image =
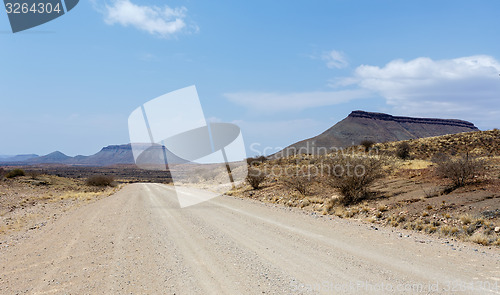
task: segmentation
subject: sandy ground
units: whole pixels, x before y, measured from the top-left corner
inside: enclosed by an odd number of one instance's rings
[[[73,210],[13,246],[0,245],[0,294],[258,294],[388,294],[500,294],[500,250],[431,237],[412,232],[388,228],[377,228],[371,225],[253,201],[224,196],[190,207],[180,209],[173,187],[157,184],[131,184],[112,196]]]

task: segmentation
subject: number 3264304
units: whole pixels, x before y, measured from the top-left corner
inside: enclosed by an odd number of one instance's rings
[[[29,14],[27,13],[36,14],[41,14],[48,13],[46,14],[54,13],[58,14],[62,12],[62,10],[59,3],[54,5],[51,3],[34,3],[30,5],[27,3],[6,3],[5,5],[7,14],[16,14]]]

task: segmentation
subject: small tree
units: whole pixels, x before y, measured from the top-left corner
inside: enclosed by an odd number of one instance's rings
[[[461,157],[450,159],[442,159],[438,162],[437,171],[438,175],[444,178],[448,178],[452,181],[454,188],[456,188],[464,186],[475,177],[479,176],[484,173],[485,167],[485,161],[478,159],[469,157],[467,154]]]
[[[252,168],[250,168],[247,175],[246,180],[250,185],[253,189],[258,189],[263,182],[264,182],[267,177],[267,175],[262,171],[258,169]]]
[[[396,151],[396,156],[400,158],[401,159],[406,160],[410,159],[410,152],[411,148],[409,144],[406,142],[402,142],[398,144]]]
[[[333,187],[338,189],[341,195],[340,202],[345,205],[353,204],[365,199],[370,195],[369,186],[375,181],[384,176],[383,170],[381,162],[374,158],[365,157],[361,158],[351,157],[346,157],[335,163],[329,174],[330,178],[329,184]]]
[[[0,178],[3,178],[4,177],[6,173],[5,169],[0,167]]]
[[[35,180],[42,174],[38,171],[34,170],[31,170],[26,172],[26,176],[27,174],[31,179]]]

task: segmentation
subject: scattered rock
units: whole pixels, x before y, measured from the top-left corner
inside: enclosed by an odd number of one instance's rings
[[[486,218],[493,218],[500,217],[500,209],[497,209],[493,210],[488,210],[481,212],[481,215]]]

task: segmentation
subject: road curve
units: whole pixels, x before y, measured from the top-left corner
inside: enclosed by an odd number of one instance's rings
[[[12,247],[0,249],[0,294],[337,294],[500,294],[500,252],[496,249],[482,249],[471,245],[452,242],[452,246],[440,240],[409,232],[400,233],[388,228],[375,230],[368,224],[309,214],[300,211],[224,196],[193,206],[180,209],[174,187],[157,184],[133,184],[125,187],[119,193],[73,211]],[[197,194],[195,190],[182,189],[182,193]]]

